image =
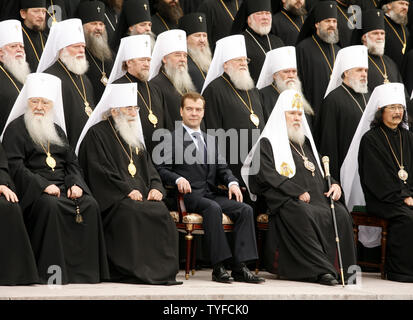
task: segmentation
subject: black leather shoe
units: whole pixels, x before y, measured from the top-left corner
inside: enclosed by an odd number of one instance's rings
[[[240,267],[232,271],[231,275],[234,279],[236,281],[241,282],[254,283],[258,283],[265,282],[265,279],[264,279],[253,274],[245,265],[241,265]]]
[[[318,281],[319,284],[333,286],[338,285],[338,282],[334,276],[330,274],[323,274],[319,276]]]
[[[217,282],[226,283],[231,283],[234,279],[230,276],[225,268],[221,263],[220,265],[214,266],[212,274],[212,280]]]

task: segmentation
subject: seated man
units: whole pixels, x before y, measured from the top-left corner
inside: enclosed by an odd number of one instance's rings
[[[38,283],[38,277],[36,265],[34,257],[24,223],[22,213],[18,203],[18,198],[12,189],[14,189],[13,183],[8,172],[8,168],[7,157],[0,143],[0,262],[0,286],[9,285],[24,285]]]
[[[184,202],[187,210],[200,213],[203,217],[203,224],[205,231],[205,238],[210,251],[211,263],[213,267],[212,280],[220,282],[241,281],[253,283],[263,282],[265,280],[252,274],[245,264],[246,262],[257,259],[257,252],[255,236],[253,210],[249,205],[242,203],[242,194],[236,179],[223,160],[218,154],[218,147],[214,137],[207,135],[200,130],[200,126],[204,113],[205,100],[199,93],[187,93],[182,97],[180,109],[183,124],[174,131],[171,139],[166,138],[163,150],[161,144],[154,149],[153,158],[163,182],[167,185],[177,185],[178,191],[184,194]],[[234,222],[235,242],[234,247],[232,276],[231,278],[224,267],[224,261],[233,257],[222,226],[222,215],[224,211]],[[219,180],[229,187],[229,196],[219,195],[217,186]],[[234,196],[236,201],[232,200]]]
[[[166,206],[162,201],[164,191],[160,177],[151,160],[150,154],[146,152],[137,105],[137,83],[109,84],[99,104],[83,130],[78,146],[79,150],[79,160],[84,170],[86,179],[101,208],[104,225],[106,244],[111,276],[111,280],[125,282],[169,285],[182,283],[174,280],[179,270],[178,261],[178,234],[173,220]]]
[[[108,278],[108,269],[101,222],[98,205],[92,196],[82,177],[80,168],[73,150],[69,146],[65,133],[65,126],[61,92],[61,82],[56,76],[40,73],[29,75],[6,123],[3,139],[3,145],[9,161],[11,176],[15,182],[17,191],[37,264],[41,283],[50,283],[48,279],[51,272],[57,284],[76,283],[96,283]]]
[[[337,285],[337,280],[335,231],[328,197],[332,196],[335,206],[337,225],[342,257],[344,278],[348,278],[347,273],[348,267],[356,263],[351,216],[343,204],[337,202],[341,196],[340,186],[334,183],[326,193],[326,183],[316,148],[303,111],[302,96],[298,91],[289,89],[282,92],[261,136],[249,154],[243,167],[243,177],[254,199],[256,194],[262,195],[270,211],[270,223],[269,238],[274,240],[271,250],[271,255],[274,261],[278,250],[278,275],[291,280],[310,281],[326,285]]]

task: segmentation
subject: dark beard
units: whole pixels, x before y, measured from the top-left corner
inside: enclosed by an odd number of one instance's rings
[[[33,25],[31,29],[36,32],[43,32],[45,30],[46,22],[45,22],[40,26]]]
[[[175,1],[176,5],[172,6],[166,3],[162,0],[159,0],[157,10],[158,12],[162,17],[167,19],[167,20],[177,24],[179,19],[183,16],[183,11],[179,3]]]
[[[296,16],[302,16],[307,15],[307,11],[305,7],[303,5],[302,7],[298,9],[292,6],[293,7],[287,7],[286,10],[287,11],[293,15]]]

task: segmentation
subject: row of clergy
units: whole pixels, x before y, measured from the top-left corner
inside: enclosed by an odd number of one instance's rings
[[[178,271],[177,232],[169,211],[162,201],[165,193],[163,185],[177,185],[189,210],[199,212],[204,218],[205,235],[213,268],[212,279],[219,282],[243,281],[250,283],[262,283],[264,279],[251,273],[246,264],[257,259],[253,208],[244,202],[239,182],[220,155],[215,137],[203,133],[201,127],[205,106],[205,99],[198,93],[186,93],[179,108],[183,123],[171,136],[172,152],[151,158],[146,149],[137,105],[136,84],[132,83],[108,85],[100,102],[83,130],[76,150],[79,160],[67,140],[60,81],[57,77],[43,73],[30,74],[11,112],[2,135],[0,196],[2,236],[0,251],[2,262],[0,277],[2,285],[49,283],[51,278],[58,283],[94,283],[107,280],[136,283],[161,284],[181,284],[175,278]],[[385,263],[388,280],[413,282],[413,257],[411,253],[413,217],[411,213],[413,201],[408,172],[412,170],[411,151],[413,135],[407,128],[404,88],[402,84],[390,83],[376,87],[354,136],[342,169],[343,190],[346,197],[345,205],[341,196],[342,189],[335,180],[327,184],[328,168],[323,169],[304,111],[305,100],[300,92],[289,88],[282,92],[266,125],[242,165],[242,178],[249,191],[251,200],[256,201],[258,194],[266,204],[270,214],[269,238],[273,240],[268,251],[272,257],[270,266],[278,266],[274,272],[287,279],[311,281],[326,285],[337,285],[340,279],[345,285],[352,275],[350,267],[356,264],[355,248],[351,216],[346,207],[366,204],[368,210],[389,220],[388,258]],[[235,244],[231,251],[222,226],[222,211],[234,221]],[[218,182],[228,184],[229,196],[219,194]],[[224,262],[232,258],[232,276],[225,269]],[[192,153],[196,163],[190,163],[181,155]],[[59,279],[52,273],[56,266],[61,270]],[[373,230],[365,235],[371,239],[378,234]],[[338,248],[340,268],[336,266]]]

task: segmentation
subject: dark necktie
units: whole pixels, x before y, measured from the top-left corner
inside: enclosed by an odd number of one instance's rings
[[[193,136],[196,143],[197,149],[198,149],[197,152],[200,156],[201,157],[199,158],[204,160],[203,164],[207,164],[207,149],[205,144],[201,136],[201,133],[197,132],[195,132],[191,134]]]

